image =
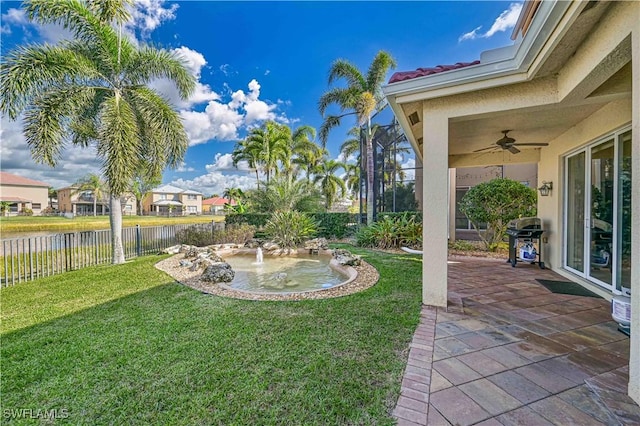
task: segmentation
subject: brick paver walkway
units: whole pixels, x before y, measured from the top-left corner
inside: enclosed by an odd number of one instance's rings
[[[640,408],[627,396],[629,345],[628,337],[619,332],[610,315],[609,303],[602,299],[552,293],[535,280],[540,279],[567,281],[562,276],[529,264],[519,264],[514,268],[500,260],[459,258],[456,263],[449,265],[448,309],[424,306],[410,349],[400,395],[394,413],[399,425],[591,425],[640,425]]]

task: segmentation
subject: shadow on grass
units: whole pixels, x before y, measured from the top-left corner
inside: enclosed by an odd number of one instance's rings
[[[2,347],[3,375],[2,385],[3,408],[67,409],[71,424],[212,424],[393,424],[389,415],[397,398],[409,343],[419,319],[420,307],[420,266],[403,258],[369,252],[367,260],[379,269],[381,277],[377,285],[361,293],[341,298],[295,302],[253,302],[209,296],[175,283],[157,283],[152,287],[5,334]],[[149,262],[141,266],[140,273],[153,277],[153,264]]]

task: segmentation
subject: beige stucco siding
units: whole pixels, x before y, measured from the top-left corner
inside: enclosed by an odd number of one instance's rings
[[[48,207],[48,188],[46,187],[11,185],[4,184],[0,186],[0,195],[6,198],[10,198],[14,197],[26,200],[30,202],[20,203],[19,212],[23,208],[22,204],[24,204],[24,208],[28,208],[32,209],[34,215],[40,215],[42,211]]]

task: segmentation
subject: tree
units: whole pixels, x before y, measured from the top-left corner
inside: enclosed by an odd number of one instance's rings
[[[335,160],[326,160],[321,163],[315,179],[315,183],[320,183],[321,191],[324,197],[326,211],[330,210],[335,201],[338,194],[343,198],[347,190],[345,183],[340,177],[336,176],[337,169],[338,170],[345,167],[344,164]]]
[[[495,251],[505,235],[507,227],[509,221],[521,217],[536,216],[537,195],[535,190],[524,185],[519,182],[508,179],[497,178],[487,182],[482,183],[470,188],[460,202],[459,207],[461,212],[465,214],[474,226],[486,248],[491,251]],[[480,223],[487,223],[486,233],[480,230]]]
[[[385,211],[403,212],[404,211],[417,211],[418,205],[415,195],[414,183],[412,182],[405,184],[398,182],[395,187],[395,203],[394,200],[394,188],[392,187],[386,189],[384,193]]]
[[[131,187],[131,191],[136,198],[137,202],[137,215],[142,216],[143,214],[143,201],[147,194],[148,194],[155,188],[161,184],[161,177],[149,176],[143,172],[139,172],[134,178]]]
[[[282,168],[285,174],[296,177],[297,173],[294,169],[294,165],[300,165],[300,161],[296,161],[297,158],[307,156],[307,155],[312,158],[317,152],[321,151],[320,147],[312,140],[316,138],[316,132],[314,128],[308,125],[304,125],[297,128],[293,131],[289,130],[290,135],[291,135],[285,147],[285,154],[283,157],[283,163]]]
[[[287,149],[287,145],[291,135],[288,127],[279,124],[273,121],[268,121],[258,128],[251,129],[246,139],[245,149],[252,153],[257,153],[257,164],[265,174],[267,186],[273,173],[277,173],[279,161],[283,163],[286,162]]]
[[[12,203],[7,201],[0,201],[0,214],[3,216],[7,216],[10,210]]]
[[[92,194],[93,202],[93,216],[97,216],[97,199],[104,200],[109,193],[106,183],[97,174],[91,173],[80,179],[76,184],[77,188],[72,192],[75,194],[86,192],[90,192]]]
[[[330,130],[340,125],[342,118],[348,115],[355,115],[359,126],[366,126],[366,171],[368,187],[367,194],[367,224],[373,223],[374,206],[372,201],[374,197],[374,189],[373,150],[372,143],[373,135],[371,129],[371,116],[381,105],[383,97],[381,87],[388,71],[396,66],[395,61],[388,52],[378,51],[365,76],[360,72],[356,66],[345,60],[339,59],[334,62],[330,69],[328,81],[329,86],[338,79],[346,80],[347,86],[333,88],[322,95],[319,101],[319,111],[324,117],[327,109],[332,105],[338,106],[342,113],[338,115],[327,115],[320,129],[319,138],[325,146]]]
[[[48,187],[48,192],[49,206],[52,210],[53,208],[53,199],[56,198],[57,198],[57,190],[56,190],[52,187]]]
[[[308,212],[318,211],[321,209],[320,202],[321,197],[317,188],[305,180],[296,180],[289,176],[281,175],[271,180],[267,185],[260,189],[249,191],[247,195],[252,211],[270,213],[278,211],[288,211],[292,210]]]
[[[359,194],[360,184],[360,168],[359,164],[345,164],[344,167],[346,173],[344,177],[344,181],[348,190],[353,198],[357,198]]]
[[[0,111],[15,120],[24,112],[24,133],[33,158],[36,162],[55,166],[67,141],[81,147],[94,147],[110,190],[110,220],[112,235],[112,263],[123,263],[121,195],[129,190],[134,176],[143,163],[148,165],[148,176],[159,176],[167,165],[173,167],[180,165],[188,145],[188,139],[179,116],[161,96],[147,86],[149,82],[158,78],[166,78],[174,82],[182,98],[186,99],[195,89],[195,79],[186,69],[184,60],[172,52],[134,43],[121,36],[122,24],[129,19],[125,0],[85,0],[27,0],[24,5],[28,17],[41,24],[60,24],[70,31],[74,38],[54,45],[29,45],[20,47],[8,53],[0,66]]]

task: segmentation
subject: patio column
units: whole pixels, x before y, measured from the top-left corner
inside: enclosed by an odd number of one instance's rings
[[[632,224],[631,252],[634,259],[638,259],[640,251],[640,116],[640,16],[636,16],[635,23],[632,33],[632,185]],[[634,285],[631,296],[631,328],[629,374],[629,395],[640,405],[640,268],[638,261],[631,264],[631,281]],[[635,11],[640,15],[640,7],[636,7]]]
[[[448,182],[449,180],[448,195],[449,208],[448,217],[448,238],[451,242],[456,240],[456,184],[457,186],[456,177],[456,170],[457,169],[453,168],[449,170]]]
[[[448,223],[448,120],[446,116],[432,114],[426,109],[423,115],[424,119],[423,138],[423,237],[422,300],[425,305],[447,307],[447,245]]]

